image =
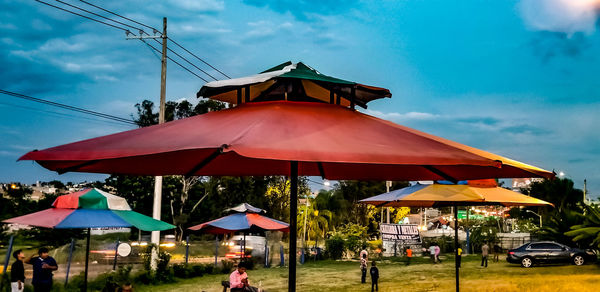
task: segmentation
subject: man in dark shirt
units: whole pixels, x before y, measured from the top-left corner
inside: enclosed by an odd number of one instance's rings
[[[377,267],[376,266],[376,261],[373,261],[370,270],[370,274],[372,282],[372,288],[371,292],[376,291],[378,291],[378,284],[379,272]]]
[[[33,265],[33,276],[32,283],[34,287],[34,292],[49,292],[52,288],[52,283],[53,271],[58,269],[57,263],[48,253],[48,248],[40,248],[37,256],[35,255],[28,259],[26,263]]]
[[[11,283],[11,292],[22,292],[24,288],[25,280],[23,260],[24,260],[25,256],[22,250],[17,250],[13,252],[13,256],[16,260],[11,266],[11,275],[10,279]]]

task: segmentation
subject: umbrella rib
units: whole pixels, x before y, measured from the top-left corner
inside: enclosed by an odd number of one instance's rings
[[[99,161],[97,160],[90,160],[76,165],[61,169],[58,169],[57,172],[58,174],[62,174],[73,171],[78,170],[83,167],[88,166],[97,162]]]
[[[317,162],[318,169],[320,174],[321,178],[324,179],[326,178],[323,164],[321,163],[323,162]]]
[[[445,179],[455,184],[459,181],[458,180],[442,171],[431,165],[423,165],[424,168],[433,173],[440,176]]]
[[[228,145],[223,145],[220,147],[203,160],[186,173],[186,176],[193,176],[196,172],[200,170],[215,159],[217,157],[221,154],[223,153],[223,149],[228,147],[226,146]]]

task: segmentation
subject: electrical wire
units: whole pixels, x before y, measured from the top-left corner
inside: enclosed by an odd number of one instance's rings
[[[218,81],[218,79],[213,76],[199,67],[192,63],[184,57],[174,51],[167,46],[167,50],[173,53],[177,56],[185,61],[197,69],[202,72],[216,81]],[[162,45],[162,43],[155,39],[154,39],[156,42]]]
[[[106,124],[115,125],[125,126],[125,123],[108,120],[99,119],[84,117],[85,116],[70,115],[66,113],[40,109],[26,106],[2,102],[0,100],[0,107],[3,106],[11,108],[18,108],[31,111],[43,113],[47,115],[57,117],[64,118],[64,117],[77,119]]]
[[[83,0],[79,0],[79,1],[96,8],[111,14],[122,18],[129,21],[148,28],[153,30],[154,33],[158,33],[162,35],[158,29],[157,31],[157,29],[142,23],[126,17],[119,14],[106,9],[88,2]]]
[[[96,8],[116,16],[153,30],[154,33],[158,33],[162,35],[162,34],[159,30],[155,28],[134,20],[121,15],[117,13],[93,4],[87,1],[83,0],[79,0],[79,1]],[[171,38],[167,37],[171,42],[182,49],[186,52],[199,60],[214,70],[218,72],[227,78],[232,78],[193,53],[181,45]],[[218,80],[209,74],[198,68],[200,70],[214,79]],[[139,30],[142,32],[148,34],[142,30]],[[180,56],[182,59],[184,58]]]
[[[102,18],[119,24],[133,29],[138,29],[139,31],[139,28],[135,27],[119,21],[109,18],[104,16],[85,9],[79,7],[60,0],[54,0],[56,1],[63,4],[76,9],[83,11],[88,13]]]
[[[61,108],[86,114],[95,116],[106,119],[129,124],[133,125],[137,125],[133,120],[111,115],[98,112],[64,104],[59,103],[22,94],[17,93],[0,89],[0,94],[3,94],[23,99],[36,102],[45,104]]]
[[[195,73],[189,69],[178,62],[167,56],[167,60],[168,59],[179,66],[200,79],[208,83],[209,81]],[[155,50],[157,52],[161,54],[162,54],[162,52],[156,48],[146,42],[144,39],[139,39],[143,42],[148,46]]]
[[[125,31],[127,34],[136,35],[128,29],[115,25],[90,17],[81,14],[68,9],[63,8],[40,0],[35,0],[38,2],[81,17]],[[149,36],[151,35],[140,28],[112,19],[101,15],[80,7],[68,3],[60,0],[54,0],[60,3],[79,10],[130,28],[138,30],[140,34],[145,34]],[[154,28],[126,17],[83,0],[80,1],[91,6],[102,10],[106,12],[143,26],[152,29],[155,33],[159,31]],[[215,80],[219,80],[212,75],[194,64],[187,59],[171,49],[167,47],[168,50],[198,70]],[[169,38],[172,42],[184,50],[218,72],[229,78],[228,76],[221,71],[217,69],[177,43],[173,40]],[[180,63],[167,56],[168,59],[187,71],[205,82],[209,81],[202,77]],[[147,43],[147,42],[140,38],[147,46],[152,48],[161,54],[163,53]],[[154,39],[154,40],[160,44],[158,40]]]
[[[202,62],[218,72],[224,76],[229,79],[231,79],[231,77],[214,67],[210,64],[205,61],[191,52],[181,45],[169,37],[167,37],[170,41],[174,43],[174,44],[182,49]]]
[[[51,7],[56,8],[60,10],[74,14],[87,19],[101,23],[112,27],[115,28],[122,30],[126,32],[130,32],[130,31],[124,28],[105,22],[86,16],[70,10],[62,8],[46,2],[39,0],[34,0],[37,2],[47,5]]]

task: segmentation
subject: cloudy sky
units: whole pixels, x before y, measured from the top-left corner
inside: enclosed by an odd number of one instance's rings
[[[373,102],[365,112],[411,127],[551,170],[562,171],[581,188],[586,177],[590,194],[600,195],[600,157],[599,112],[600,41],[598,0],[446,1],[262,1],[174,0],[170,1],[94,1],[99,5],[154,27],[161,28],[163,15],[168,18],[168,33],[172,38],[229,75],[235,77],[252,74],[288,60],[305,62],[326,74],[391,89],[394,98]],[[144,99],[159,100],[160,63],[156,54],[138,40],[126,40],[123,31],[86,20],[33,1],[0,0],[0,88],[128,118],[134,110],[134,104]],[[31,162],[15,162],[25,152],[133,128],[0,94],[0,181],[20,181],[28,183],[53,179],[68,181],[99,179],[100,175],[78,174],[57,175]],[[195,94],[205,82],[170,63],[168,67],[167,96],[169,100],[187,99],[195,103]],[[63,0],[82,7],[94,9],[76,0]],[[55,5],[67,7],[59,2],[46,0]]]

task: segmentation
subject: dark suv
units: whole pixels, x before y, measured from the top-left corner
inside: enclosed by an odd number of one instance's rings
[[[510,263],[517,263],[524,267],[528,268],[535,264],[548,263],[572,263],[579,266],[587,262],[592,262],[596,261],[597,257],[595,252],[591,250],[584,250],[576,248],[572,248],[555,242],[546,241],[544,242],[533,242],[524,244],[518,248],[509,250],[507,256],[507,261]]]

